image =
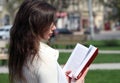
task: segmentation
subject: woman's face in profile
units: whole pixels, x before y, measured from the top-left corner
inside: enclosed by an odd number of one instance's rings
[[[48,31],[47,30],[44,34],[44,38],[45,40],[49,40],[53,33],[53,32],[56,28],[55,24],[53,23],[52,23],[49,28]]]

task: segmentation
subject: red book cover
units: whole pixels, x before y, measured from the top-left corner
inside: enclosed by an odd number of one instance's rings
[[[86,67],[87,69],[96,57],[98,54],[98,50],[97,48],[93,55],[86,64],[79,74],[81,75],[79,77],[82,76],[82,75],[86,69]],[[77,78],[78,80],[78,76]]]

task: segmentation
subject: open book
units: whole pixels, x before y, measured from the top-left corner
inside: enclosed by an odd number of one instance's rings
[[[72,51],[71,55],[63,68],[64,73],[65,72],[70,70],[71,72],[69,75],[69,77],[73,78],[78,79],[78,75],[82,74],[80,75],[82,75],[86,68],[90,65],[97,55],[98,53],[98,48],[94,47],[96,46],[90,45],[89,48],[85,47],[85,46],[78,43],[77,44],[73,50],[73,53]]]

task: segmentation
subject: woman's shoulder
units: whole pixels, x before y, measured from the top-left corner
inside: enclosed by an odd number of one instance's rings
[[[57,60],[59,56],[59,51],[58,50],[51,47],[45,43],[41,42],[40,41],[39,53],[42,57],[42,55],[45,56],[52,56],[56,58]]]

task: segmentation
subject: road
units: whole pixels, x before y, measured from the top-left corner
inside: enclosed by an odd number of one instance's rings
[[[100,33],[96,34],[94,34],[94,38],[92,39],[97,40],[107,40],[120,39],[120,31],[101,31]],[[88,39],[91,39],[90,35],[89,34]]]

